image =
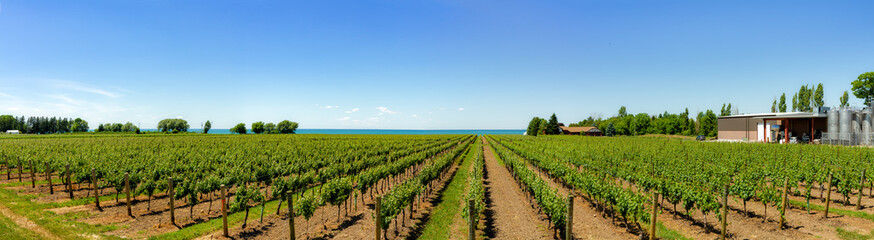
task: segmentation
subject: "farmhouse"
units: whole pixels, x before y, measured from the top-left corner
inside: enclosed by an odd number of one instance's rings
[[[824,132],[826,132],[828,118],[826,113],[827,109],[823,112],[818,111],[813,113],[807,112],[775,113],[743,114],[744,115],[723,116],[718,118],[718,139],[723,140],[734,140],[764,142],[779,143],[794,143],[799,142],[812,143],[821,141]]]
[[[567,127],[562,124],[559,125],[561,126],[559,126],[561,130],[563,135],[576,135],[597,136],[602,136],[602,133],[598,128],[594,127]]]

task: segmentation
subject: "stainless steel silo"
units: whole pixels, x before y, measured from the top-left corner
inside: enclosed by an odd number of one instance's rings
[[[874,109],[869,108],[862,111],[862,144],[869,145],[870,145],[874,144],[874,139],[872,139],[871,134],[871,117],[874,116]]]
[[[842,108],[840,111],[839,123],[840,135],[839,133],[840,139],[844,144],[849,144],[852,134],[852,113],[850,109],[846,108]]]
[[[833,141],[834,140],[838,140],[840,133],[839,135],[840,130],[839,125],[839,110],[836,108],[828,112],[827,119],[828,124],[827,125],[827,136],[828,136],[825,140]]]

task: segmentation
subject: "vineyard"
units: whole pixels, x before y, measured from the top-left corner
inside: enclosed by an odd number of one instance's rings
[[[874,173],[870,172],[869,149],[814,145],[783,145],[699,142],[656,137],[496,136],[449,135],[383,136],[345,135],[278,135],[256,136],[208,135],[117,135],[99,136],[78,135],[50,137],[0,137],[0,226],[17,238],[76,239],[92,238],[177,239],[348,239],[568,239],[723,239],[813,239],[874,239]]]

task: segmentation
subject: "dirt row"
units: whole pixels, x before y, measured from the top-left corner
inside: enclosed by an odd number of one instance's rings
[[[497,239],[552,239],[552,230],[548,229],[549,223],[543,215],[539,213],[526,198],[521,189],[517,186],[510,173],[504,166],[499,165],[486,139],[482,138],[485,164],[484,177],[485,194],[487,199],[485,214],[486,232],[486,237]]]

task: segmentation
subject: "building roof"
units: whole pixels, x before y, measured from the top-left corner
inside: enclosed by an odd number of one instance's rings
[[[764,113],[748,114],[725,116],[721,116],[717,119],[734,118],[750,118],[763,119],[768,118],[766,119],[785,118],[826,118],[827,116],[826,114],[822,114],[807,112],[790,112],[786,113]]]
[[[572,133],[591,132],[601,132],[600,130],[595,127],[570,127],[560,126],[560,127],[562,131],[566,131]]]

